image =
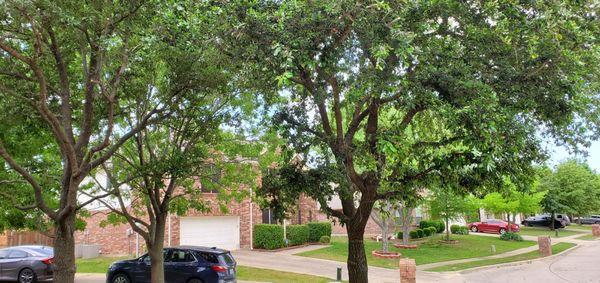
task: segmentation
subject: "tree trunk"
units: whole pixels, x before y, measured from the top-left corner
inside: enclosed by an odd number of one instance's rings
[[[63,219],[54,223],[55,232],[54,245],[54,260],[55,264],[54,275],[54,282],[59,282],[70,283],[74,282],[75,270],[76,272],[75,263],[75,255],[74,251],[75,247],[74,235],[75,219],[75,214],[73,211]]]
[[[550,218],[551,224],[550,223],[550,228],[553,232],[555,229],[555,214],[553,211],[551,214],[551,220]]]
[[[404,246],[409,244],[409,236],[412,214],[412,209],[410,208],[403,208],[402,218],[403,242]]]
[[[364,233],[364,225],[358,224],[351,224],[352,222],[347,224],[348,242],[348,254],[347,265],[350,283],[364,283],[368,282],[368,269],[363,237]]]
[[[384,219],[384,223],[382,231],[382,251],[387,253],[388,251],[388,223],[387,219]]]
[[[162,216],[157,216],[156,224],[154,227],[156,230],[149,234],[154,234],[153,240],[150,236],[150,241],[146,241],[148,249],[148,253],[151,259],[151,283],[165,283],[164,264],[164,260],[163,251],[165,235],[165,227],[166,217],[161,215]]]
[[[508,225],[507,230],[508,232],[512,232],[511,223],[511,219],[510,215],[511,217],[510,213],[507,213]]]
[[[446,240],[449,241],[450,239],[450,231],[449,222],[449,218],[445,218],[446,226]]]

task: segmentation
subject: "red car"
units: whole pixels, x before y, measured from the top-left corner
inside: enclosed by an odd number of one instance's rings
[[[501,220],[491,219],[481,222],[475,222],[468,224],[469,229],[474,232],[493,233],[497,233],[502,234],[508,231],[508,222]],[[519,232],[520,230],[519,225],[511,223],[511,230],[514,232]]]

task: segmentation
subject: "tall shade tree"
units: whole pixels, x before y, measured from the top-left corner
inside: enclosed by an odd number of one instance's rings
[[[595,172],[591,170],[587,164],[579,162],[575,160],[568,160],[558,165],[552,173],[552,174],[541,179],[537,189],[545,193],[541,203],[545,211],[551,213],[554,220],[554,213],[566,213],[581,216],[597,211],[600,204],[600,177]]]
[[[74,234],[77,212],[102,194],[83,202],[78,201],[81,184],[85,177],[108,160],[120,147],[146,127],[176,112],[191,88],[184,76],[168,77],[169,86],[159,88],[156,84],[165,70],[161,63],[171,61],[177,53],[163,53],[161,47],[173,41],[164,30],[170,23],[157,17],[165,8],[146,1],[93,1],[89,2],[33,0],[29,1],[4,1],[0,7],[0,110],[2,114],[0,140],[0,156],[11,173],[28,183],[28,198],[16,199],[22,209],[39,209],[53,225],[55,258],[54,281],[73,283],[75,271]],[[121,122],[132,113],[137,113],[137,123],[131,125]],[[27,150],[20,149],[23,144],[33,140],[38,147],[23,145]],[[18,110],[22,112],[13,118],[4,114]]]
[[[321,202],[323,210],[345,225],[349,239],[348,267],[350,282],[368,282],[368,275],[363,236],[373,205],[377,200],[396,198],[402,190],[420,184],[425,187],[431,176],[460,173],[460,187],[477,187],[479,182],[500,183],[502,175],[528,175],[530,161],[540,159],[540,135],[533,134],[541,127],[543,134],[575,146],[586,143],[589,138],[586,134],[597,129],[598,97],[598,16],[591,1],[570,2],[408,1],[256,1],[221,7],[236,18],[224,17],[223,49],[246,64],[245,85],[266,96],[265,101],[275,104],[274,125],[289,142],[289,150],[305,155],[309,169],[283,162],[279,172],[270,172],[278,187],[264,187],[274,208],[285,209],[286,202],[302,192]],[[343,209],[335,210],[326,205],[333,196],[340,197]],[[291,181],[302,181],[305,186],[294,185]]]

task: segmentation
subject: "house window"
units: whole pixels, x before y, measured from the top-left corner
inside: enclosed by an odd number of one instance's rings
[[[276,224],[276,221],[274,220],[274,216],[271,209],[267,208],[262,210],[262,223],[265,224]]]
[[[201,181],[201,191],[204,193],[217,193],[219,192],[218,187],[218,185],[220,181],[222,172],[220,168],[219,168],[214,165],[210,165],[207,171],[207,175],[206,179],[210,179],[209,183],[205,184],[205,183]]]

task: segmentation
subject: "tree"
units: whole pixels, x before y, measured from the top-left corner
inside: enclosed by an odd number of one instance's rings
[[[30,197],[16,200],[20,208],[40,210],[53,225],[55,259],[54,280],[58,282],[73,282],[75,270],[74,236],[77,212],[103,194],[84,202],[77,202],[83,179],[111,158],[120,147],[146,127],[167,117],[177,110],[183,97],[190,94],[188,83],[175,76],[169,77],[169,87],[159,88],[155,83],[164,70],[160,63],[169,62],[171,53],[161,53],[162,46],[171,44],[165,28],[169,24],[156,15],[158,11],[167,11],[163,6],[143,6],[155,3],[130,1],[106,2],[52,1],[40,0],[36,1],[11,1],[1,4],[0,43],[1,54],[0,61],[0,96],[2,100],[0,113],[12,113],[12,106],[23,111],[16,120],[3,116],[1,128],[10,128],[9,134],[0,134],[0,155],[13,174],[28,183]],[[35,148],[25,151],[18,149],[23,141],[35,141],[33,134],[41,136],[38,141],[48,141]],[[138,122],[135,126],[120,122],[131,113],[137,113]],[[56,162],[38,167],[31,160]],[[57,197],[56,202],[48,197],[53,194]]]
[[[597,109],[598,54],[589,51],[598,33],[597,17],[584,2],[561,5],[527,2],[502,3],[446,1],[381,2],[365,3],[354,1],[288,1],[266,2],[259,1],[221,8],[236,18],[223,21],[223,49],[246,64],[245,86],[263,95],[266,102],[274,106],[273,126],[290,142],[284,157],[302,154],[309,170],[282,161],[279,168],[265,175],[276,180],[267,181],[264,191],[275,210],[285,210],[292,197],[304,193],[319,201],[324,211],[345,225],[349,239],[348,267],[350,282],[367,282],[368,274],[363,238],[365,226],[376,201],[397,199],[403,190],[419,185],[424,187],[438,176],[460,174],[460,187],[477,188],[484,182],[499,185],[503,176],[529,175],[531,160],[541,161],[539,136],[530,134],[542,123],[547,134],[576,146],[587,141],[586,129],[596,129],[596,115],[584,109]],[[341,199],[343,210],[333,210],[326,204],[334,195]],[[566,130],[573,126],[585,131]],[[294,185],[301,180],[304,186]]]
[[[461,218],[467,208],[466,198],[455,191],[451,188],[435,188],[429,198],[429,202],[428,202],[431,215],[434,217],[443,219],[445,221],[446,229],[446,235],[445,240],[450,241],[450,220],[457,220]]]
[[[395,208],[393,204],[387,201],[380,201],[375,205],[371,214],[371,219],[381,228],[382,234],[382,251],[387,254],[388,250],[389,240],[389,235],[390,229],[394,229],[396,223],[394,214],[397,209]]]
[[[552,174],[540,180],[538,190],[545,192],[542,202],[544,210],[551,213],[554,220],[554,213],[564,213],[580,215],[585,215],[594,212],[600,204],[600,183],[598,175],[594,172],[584,163],[573,160],[568,160],[558,165]]]

